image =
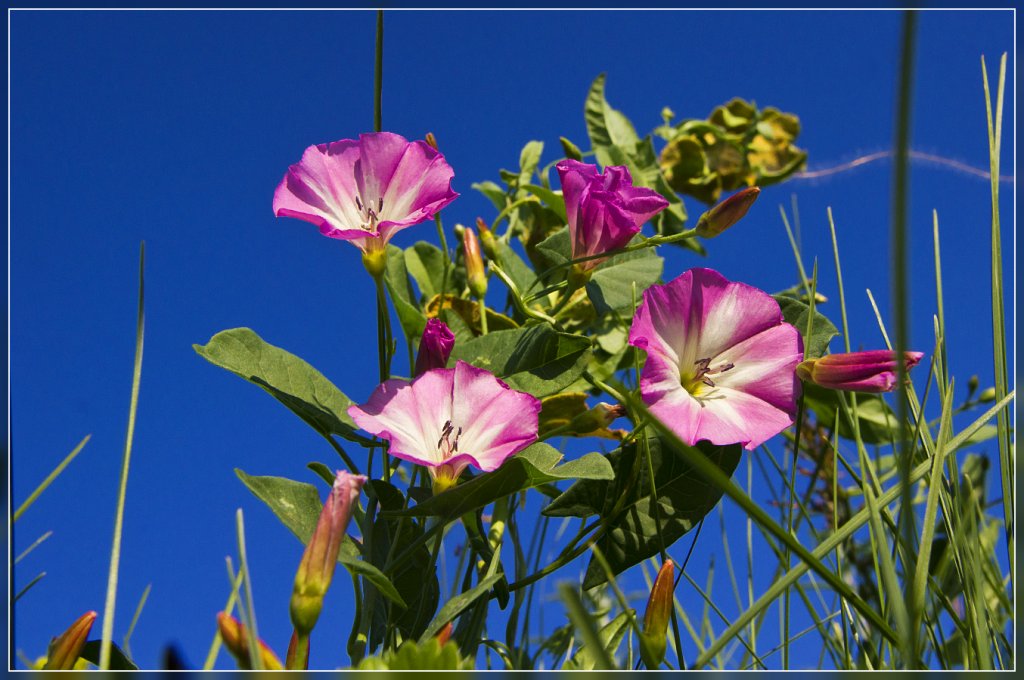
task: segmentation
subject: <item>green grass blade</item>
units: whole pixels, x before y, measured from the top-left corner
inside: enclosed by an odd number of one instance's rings
[[[53,534],[52,530],[46,532],[38,538],[26,549],[14,559],[13,564],[17,564],[36,548]]]
[[[238,597],[238,591],[241,585],[242,575],[240,572],[236,575],[233,569],[230,557],[226,558],[231,590],[223,612],[231,616],[236,601]],[[215,633],[202,668],[206,671],[212,670],[216,660],[222,641],[218,629]]]
[[[778,578],[756,602],[733,621],[732,625],[699,655],[692,667],[697,668],[702,667],[721,650],[723,646],[782,594],[785,589],[795,582],[812,567],[808,562],[801,562],[788,572]],[[869,521],[869,510],[865,508],[855,514],[813,550],[812,557],[818,561],[842,544]],[[946,450],[946,456],[961,446],[978,430],[1009,404],[1016,392],[1012,392],[1005,398],[997,402],[971,424],[950,440]],[[915,484],[930,472],[931,462],[925,461],[914,468],[906,482],[900,481],[877,498],[878,506],[883,507],[895,501],[903,492],[902,487],[904,483]]]
[[[236,526],[239,555],[239,573],[242,577],[245,588],[245,602],[246,624],[251,667],[254,670],[263,670],[259,646],[259,640],[250,573],[248,567],[243,513],[240,507],[236,512]]]
[[[115,517],[111,555],[103,620],[100,653],[100,670],[109,670],[110,662],[117,587],[125,502],[141,377],[144,341],[144,287],[145,243],[140,246],[138,309],[136,333],[136,344],[131,395],[125,444],[121,470]]]
[[[994,363],[996,398],[1000,399],[1007,393],[1008,385],[1006,353],[1000,216],[999,203],[999,177],[1003,103],[1007,55],[1003,53],[1000,64],[996,109],[994,123],[987,70],[982,57],[983,80],[988,128],[991,186],[991,273]],[[1014,570],[1014,552],[1013,548],[1014,524],[1014,452],[1010,434],[1009,414],[1004,412],[997,417],[1005,533],[1011,574]]]
[[[13,515],[12,524],[18,520],[21,516],[38,498],[43,492],[61,473],[76,457],[90,439],[92,435],[86,435],[81,441],[54,469],[38,486],[18,508]]]
[[[16,602],[43,578],[46,576],[46,572],[44,571],[38,574],[23,587],[13,598],[12,602]]]
[[[130,646],[130,640],[150,593],[152,584],[147,584],[141,596],[130,624],[128,629],[123,639],[122,648],[128,657],[132,658]]]
[[[571,622],[583,640],[584,645],[591,653],[595,666],[595,670],[612,670],[616,667],[601,642],[593,617],[587,612],[579,595],[569,583],[561,583],[559,588],[562,599],[566,603],[568,617]]]

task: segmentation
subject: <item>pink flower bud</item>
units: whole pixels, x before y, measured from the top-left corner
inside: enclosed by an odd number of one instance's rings
[[[674,576],[674,563],[670,560],[664,563],[657,576],[648,601],[644,619],[643,629],[640,635],[640,645],[641,655],[647,668],[651,670],[657,669],[664,660],[667,646],[667,630],[673,606]]]
[[[322,608],[323,598],[331,583],[338,558],[340,547],[352,514],[353,505],[357,503],[361,488],[367,480],[366,476],[352,475],[345,471],[338,471],[334,485],[325,503],[312,537],[306,547],[295,578],[290,607],[291,620],[299,635],[308,635],[315,625]]]
[[[830,389],[875,393],[894,391],[897,386],[898,365],[895,352],[888,350],[876,350],[872,351],[832,354],[816,359],[805,360],[796,367],[797,376],[802,380]],[[918,364],[924,355],[919,352],[904,352],[904,362],[906,371]]]
[[[445,323],[437,318],[431,318],[427,322],[421,338],[414,371],[414,377],[418,377],[427,371],[439,368],[445,368],[455,343],[455,336]]]
[[[745,189],[734,194],[716,205],[701,215],[696,226],[696,233],[703,238],[712,238],[722,233],[743,218],[756,200],[760,192],[760,188],[753,186]]]
[[[80,617],[62,634],[51,641],[43,670],[73,670],[79,658],[97,615],[96,611],[90,611]]]

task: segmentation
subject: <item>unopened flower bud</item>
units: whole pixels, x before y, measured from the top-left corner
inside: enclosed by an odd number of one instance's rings
[[[968,397],[969,399],[977,391],[980,385],[979,378],[977,374],[970,376],[967,383]]]
[[[674,575],[674,563],[670,560],[664,563],[657,576],[648,601],[642,630],[640,636],[640,648],[642,659],[649,670],[657,669],[664,660],[667,646],[667,630],[673,607]]]
[[[338,471],[334,484],[321,512],[318,523],[302,557],[295,579],[290,606],[291,621],[299,635],[308,635],[315,625],[322,609],[323,598],[331,583],[338,558],[340,547],[361,489],[367,478],[361,475],[352,475],[345,471]]]
[[[566,157],[566,158],[577,161],[582,161],[583,155],[580,149],[566,137],[560,137],[559,139]]]
[[[978,396],[978,401],[982,403],[994,402],[996,398],[996,391],[994,387],[989,387],[982,391]]]
[[[498,255],[498,249],[496,239],[490,228],[482,218],[478,217],[476,223],[479,233],[480,244],[487,258],[496,262],[500,262]]]
[[[474,230],[470,227],[464,229],[463,238],[464,256],[468,283],[470,290],[477,299],[483,299],[487,290],[487,280],[479,244]]]
[[[734,194],[716,205],[701,215],[696,226],[696,233],[703,238],[712,238],[722,233],[744,217],[757,198],[761,188],[754,186],[745,189]]]
[[[435,636],[440,646],[443,647],[449,640],[454,626],[450,620]]]
[[[224,612],[220,612],[217,616],[218,629],[224,645],[236,660],[240,669],[252,671],[248,632],[245,626],[236,619]],[[274,653],[262,640],[258,640],[259,650],[259,657],[264,670],[283,670],[283,666],[278,658]]]
[[[438,150],[438,146],[436,138],[432,132],[427,132],[425,136],[425,142],[430,146],[436,150]]]
[[[43,666],[43,670],[73,670],[86,643],[87,639],[97,615],[96,611],[90,611],[80,617],[60,636],[53,638],[49,646],[46,662]]]
[[[572,432],[587,433],[608,428],[616,419],[626,415],[626,409],[621,405],[612,405],[602,402],[585,412],[574,417],[570,423],[570,428]]]
[[[414,377],[418,377],[427,371],[440,368],[445,368],[455,343],[455,336],[446,324],[438,318],[430,318],[427,322],[421,338],[415,364]]]
[[[875,393],[894,391],[897,386],[898,367],[896,353],[889,350],[876,350],[873,351],[832,354],[816,359],[807,360],[796,366],[796,374],[803,381],[810,382],[829,389]],[[917,365],[924,355],[919,352],[905,352],[904,357],[905,371]]]

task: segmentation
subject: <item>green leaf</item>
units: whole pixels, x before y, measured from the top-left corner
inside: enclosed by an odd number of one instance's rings
[[[499,211],[505,208],[507,201],[507,195],[503,189],[493,182],[489,181],[485,181],[471,184],[471,188],[477,190],[489,199]]]
[[[630,617],[635,615],[634,610],[622,612],[599,630],[597,636],[608,657],[614,659],[623,638],[629,627]],[[583,645],[563,667],[568,670],[594,670],[598,660],[587,645]]]
[[[525,184],[521,187],[538,198],[559,216],[563,223],[567,223],[567,217],[564,198],[561,192],[555,192],[548,188],[531,184]]]
[[[522,294],[531,289],[537,278],[536,273],[529,267],[512,247],[502,239],[496,239],[497,254],[500,266],[511,279]]]
[[[785,321],[795,327],[801,334],[804,340],[805,354],[806,358],[819,358],[826,352],[831,338],[839,335],[839,331],[832,322],[815,308],[811,325],[811,333],[807,336],[808,319],[810,312],[810,306],[794,297],[781,294],[777,294],[772,297],[779,303]]]
[[[394,306],[402,328],[408,338],[418,339],[422,334],[426,324],[426,319],[414,295],[409,278],[403,251],[396,246],[388,244],[387,249],[387,261],[384,279],[389,295]]]
[[[478,367],[491,371],[514,389],[542,397],[559,392],[578,378],[586,367],[590,349],[590,340],[576,335],[556,332],[550,325],[543,324],[516,329],[496,331],[455,346],[450,362],[460,359]]]
[[[526,489],[540,485],[568,479],[611,480],[614,473],[608,460],[600,454],[590,453],[578,459],[556,466],[562,460],[562,455],[548,444],[537,442],[518,454],[508,459],[498,470],[478,476],[407,510],[390,514],[412,516],[437,516],[445,518],[454,518],[483,507],[494,501]]]
[[[421,241],[404,250],[404,258],[407,271],[416,282],[421,294],[422,299],[430,299],[442,293],[446,257],[440,249],[432,244]],[[449,276],[449,285],[452,280]]]
[[[435,635],[448,623],[453,620],[480,597],[490,591],[493,585],[505,577],[503,573],[497,573],[483,579],[475,586],[469,590],[461,593],[449,600],[441,609],[420,637],[421,644]]]
[[[620,165],[625,163],[625,154],[623,149],[633,148],[640,139],[628,118],[608,104],[605,95],[605,86],[606,74],[602,73],[593,81],[585,103],[584,114],[587,130],[598,161],[604,167],[611,165]]]
[[[420,636],[436,610],[440,594],[436,566],[432,570],[431,554],[424,543],[415,549],[411,557],[390,573],[390,582],[408,607],[398,616],[392,614],[390,620],[398,629],[404,639],[416,638]],[[393,515],[402,510],[406,497],[395,487],[380,480],[374,480],[371,484],[380,504],[381,512],[373,523],[371,547],[371,562],[379,568],[384,568],[391,553],[391,545],[396,543],[398,552],[424,535],[422,526],[415,521],[396,519]],[[369,641],[370,649],[374,649],[383,639],[387,617],[382,601],[373,599],[369,591],[364,599],[364,606],[371,607],[372,614]]]
[[[537,245],[535,251],[545,269],[568,262],[571,258],[571,241],[568,228],[564,227],[555,231]]]
[[[598,543],[615,575],[660,551],[659,529],[653,509],[649,477],[644,465],[636,466],[641,447],[634,442],[611,453],[607,459],[616,473],[611,481],[580,480],[557,498],[543,511],[544,515],[585,517],[596,514],[607,520],[609,528]],[[648,438],[656,486],[661,536],[667,548],[691,529],[717,504],[723,492],[707,483],[702,476],[658,437]],[[715,446],[705,441],[694,447],[711,460],[730,476],[740,460],[741,449],[739,445]],[[607,574],[592,558],[582,586],[587,589],[605,582]],[[639,480],[630,484],[630,478],[639,468]]]
[[[355,426],[346,409],[354,403],[319,372],[299,357],[265,342],[249,328],[237,328],[217,333],[205,346],[193,345],[194,350],[205,359],[263,388],[325,437],[334,434],[357,441],[364,439],[355,433]]]
[[[530,141],[522,148],[520,156],[520,171],[518,179],[518,186],[521,188],[530,183],[533,174],[537,171],[544,145],[542,141]]]
[[[860,395],[857,399],[857,418],[861,437],[864,443],[881,445],[890,444],[899,437],[898,421],[891,409],[879,395]],[[820,425],[834,429],[837,411],[839,415],[838,434],[845,439],[854,439],[854,430],[840,403],[840,397],[838,392],[809,383],[803,383],[804,405],[817,415]]]
[[[131,671],[135,671],[139,670],[135,664],[116,644],[111,642],[110,670],[115,671],[124,670]],[[101,642],[100,640],[91,640],[85,643],[79,656],[88,662],[98,667],[99,665]]]
[[[595,270],[590,281],[586,284],[586,291],[598,314],[614,312],[624,312],[631,313],[633,301],[633,283],[636,283],[637,304],[641,303],[641,295],[647,288],[659,280],[663,267],[663,259],[655,253],[653,248],[646,248],[614,256]]]
[[[380,593],[402,608],[407,608],[405,601],[390,580],[376,567],[368,562],[352,557],[342,552],[339,556],[339,562],[353,575],[361,575],[372,583]]]
[[[235,468],[236,475],[255,496],[265,503],[284,525],[305,545],[312,537],[323,506],[320,496],[315,486],[280,477],[268,476],[250,476],[240,469]]]

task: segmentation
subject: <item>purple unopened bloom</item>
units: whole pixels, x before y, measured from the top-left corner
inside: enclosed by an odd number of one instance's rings
[[[338,558],[340,547],[362,487],[368,481],[365,476],[352,474],[338,470],[335,481],[321,512],[316,528],[306,547],[295,578],[290,607],[291,619],[298,634],[307,635],[313,629],[321,611],[324,596],[331,583]]]
[[[410,142],[395,133],[380,132],[360,135],[359,141],[349,139],[307,147],[299,163],[292,165],[275,191],[273,207],[276,216],[294,217],[316,224],[324,236],[351,241],[365,253],[380,251],[397,231],[429,219],[458,196],[449,185],[454,172],[439,152],[423,141]]]
[[[350,407],[348,412],[359,427],[388,441],[390,455],[427,467],[435,481],[435,490],[442,490],[455,483],[462,471],[470,464],[484,471],[494,471],[510,456],[526,448],[537,439],[540,401],[531,395],[513,390],[489,372],[458,360],[455,367],[430,370],[409,383],[401,380],[389,380],[378,387],[365,404]]]
[[[820,386],[831,389],[875,393],[894,391],[897,386],[898,371],[897,354],[887,349],[861,352],[830,354],[820,358],[807,360],[798,365],[796,369],[797,375],[806,382],[812,382]],[[923,352],[904,352],[904,364],[907,371],[918,364],[923,357]]]
[[[559,162],[556,166],[561,181],[571,241],[573,259],[600,254],[626,246],[646,221],[668,206],[668,201],[652,189],[633,186],[631,176],[626,166],[609,166],[600,174],[596,166],[569,159]],[[584,272],[591,270],[607,258],[594,258],[576,264]]]
[[[719,445],[740,443],[750,451],[794,422],[799,383],[793,370],[803,357],[802,339],[797,329],[784,321],[778,303],[767,293],[748,285],[730,281],[711,269],[693,268],[667,284],[647,288],[630,330],[629,343],[648,352],[641,378],[641,395],[653,414],[690,446],[703,439]]]
[[[431,318],[427,322],[421,338],[415,365],[414,377],[417,377],[430,370],[446,366],[455,343],[455,336],[445,323],[437,318]]]

